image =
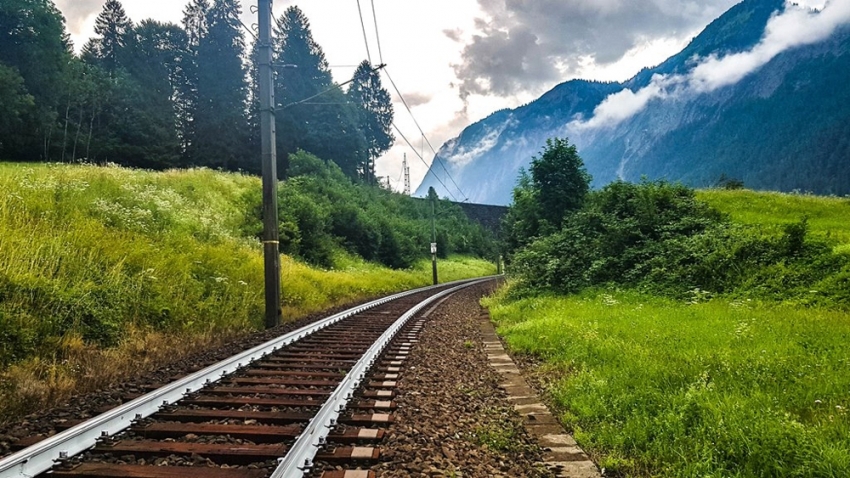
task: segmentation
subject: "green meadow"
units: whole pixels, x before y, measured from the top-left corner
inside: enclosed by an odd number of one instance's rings
[[[697,191],[697,198],[730,216],[733,221],[738,223],[757,226],[780,235],[783,226],[800,221],[802,217],[807,217],[810,233],[821,237],[835,240],[842,251],[850,251],[850,198],[827,197],[808,195],[753,191],[744,189],[738,190],[709,189]]]
[[[576,296],[531,298],[510,302],[502,294],[487,302],[499,331],[514,352],[533,355],[543,360],[548,394],[561,412],[561,420],[606,470],[628,476],[711,477],[850,477],[850,317],[847,313],[782,306],[757,302],[716,300],[691,304],[629,292],[589,291]]]

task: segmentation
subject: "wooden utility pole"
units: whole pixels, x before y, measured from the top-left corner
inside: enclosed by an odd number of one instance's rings
[[[264,232],[263,236],[265,288],[265,324],[268,329],[279,325],[281,321],[281,291],[277,191],[276,138],[274,109],[275,105],[273,82],[272,57],[272,0],[258,0],[259,48],[259,73],[263,188],[263,210]]]

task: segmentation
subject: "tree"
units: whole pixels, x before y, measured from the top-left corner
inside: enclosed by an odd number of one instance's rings
[[[332,78],[324,52],[312,36],[308,19],[298,7],[294,6],[286,9],[283,15],[276,20],[276,28],[275,63],[279,65],[274,84],[277,107],[277,133],[278,170],[281,177],[286,177],[288,169],[288,156],[300,149],[305,149],[305,140],[311,119],[307,116],[316,109],[306,106],[293,104],[318,94],[332,85]],[[318,156],[318,152],[310,151]]]
[[[526,246],[535,238],[539,236],[541,223],[540,208],[536,190],[528,173],[522,168],[517,184],[512,193],[513,199],[508,211],[502,221],[502,228],[504,232],[506,252],[509,254]]]
[[[15,71],[23,83],[24,92],[32,97],[32,104],[19,111],[19,118],[10,137],[0,138],[4,145],[4,154],[17,160],[28,160],[49,159],[56,130],[59,105],[62,101],[62,84],[65,71],[71,59],[70,47],[62,16],[51,0],[3,0],[0,4],[0,64]],[[7,86],[15,81],[7,71],[6,76]]]
[[[548,140],[540,157],[533,157],[530,168],[530,174],[522,170],[516,187],[513,192],[513,201],[503,221],[506,251],[509,255],[530,244],[537,238],[552,234],[560,229],[565,217],[572,212],[581,208],[589,191],[591,177],[587,172],[575,146],[570,144],[567,139],[552,138]]]
[[[280,66],[275,83],[277,107],[277,130],[279,169],[281,176],[285,177],[288,164],[288,156],[300,149],[311,153],[326,160],[332,160],[350,177],[355,178],[367,155],[366,138],[358,126],[357,112],[340,88],[335,86],[323,51],[313,38],[308,19],[298,7],[290,7],[276,21],[278,30],[275,62]]]
[[[132,28],[132,23],[128,18],[119,0],[107,0],[95,23],[95,34],[99,36],[89,41],[84,49],[84,57],[90,57],[96,60],[110,75],[114,75],[121,65],[123,50],[126,45],[127,36]]]
[[[248,139],[246,114],[248,85],[243,58],[245,51],[245,42],[239,17],[240,9],[237,0],[217,0],[206,14],[206,32],[201,32],[196,54],[197,70],[196,97],[191,111],[193,135],[192,141],[189,145],[188,155],[191,162],[231,170],[241,169],[249,166],[247,153]],[[189,32],[190,40],[199,32]]]
[[[181,66],[185,52],[186,38],[185,32],[178,26],[145,19],[127,34],[124,64],[131,84],[126,89],[129,114],[121,119],[127,130],[121,132],[125,139],[125,163],[133,166],[158,169],[179,166],[180,140],[178,133],[178,119],[174,101],[182,76]]]
[[[360,175],[367,182],[375,182],[375,160],[383,153],[390,149],[394,140],[391,129],[394,115],[393,106],[389,92],[382,86],[379,74],[368,61],[363,61],[354,73],[353,82],[347,93],[350,102],[357,108],[358,114],[359,126],[365,138],[367,155],[365,164],[361,166]]]
[[[0,103],[3,109],[3,113],[0,117],[0,154],[4,153],[5,143],[14,141],[15,136],[23,124],[23,117],[34,107],[34,98],[25,91],[23,78],[13,69],[0,64]]]
[[[67,96],[67,106],[63,130],[62,149],[62,160],[75,160],[79,159],[94,160],[101,145],[107,143],[102,139],[109,136],[111,122],[104,119],[103,114],[113,102],[113,98],[116,87],[115,81],[101,68],[96,65],[86,63],[80,59],[74,58],[66,71],[66,87],[64,91]]]
[[[198,53],[201,41],[207,34],[208,27],[207,18],[210,7],[208,0],[192,0],[184,11],[183,26],[186,37],[185,54],[181,63],[181,69],[182,75],[178,84],[177,108],[180,125],[180,131],[185,162],[191,164],[190,156],[191,148],[195,143],[194,115],[198,102]]]
[[[262,153],[261,107],[260,88],[259,61],[259,41],[257,38],[251,45],[249,56],[249,70],[248,74],[249,82],[248,111],[247,117],[248,131],[248,151],[251,158],[260,158]],[[254,161],[247,170],[260,175],[262,171],[262,166],[261,161]]]
[[[309,20],[297,6],[288,7],[282,16],[277,19],[276,26],[278,31],[276,49],[276,62],[280,67],[275,85],[278,102],[285,105],[306,99],[327,89],[333,84],[332,77],[327,60],[322,49],[312,37]]]
[[[532,182],[537,194],[542,219],[549,221],[555,228],[560,226],[566,214],[581,207],[590,188],[591,177],[584,167],[583,161],[578,154],[576,146],[569,143],[568,139],[552,138],[547,140],[546,145],[540,157],[533,158],[530,167]]]

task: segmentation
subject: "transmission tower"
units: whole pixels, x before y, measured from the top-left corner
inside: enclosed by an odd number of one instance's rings
[[[410,169],[407,160],[405,152],[403,161],[404,183],[404,195],[409,196],[411,195],[411,190]]]

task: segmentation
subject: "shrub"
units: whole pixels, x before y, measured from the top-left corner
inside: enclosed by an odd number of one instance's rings
[[[809,236],[807,219],[785,225],[780,236],[765,233],[756,227],[731,223],[727,218],[696,199],[692,189],[662,181],[644,182],[637,184],[617,182],[589,195],[584,208],[566,218],[562,229],[536,240],[513,255],[514,271],[529,289],[573,293],[591,286],[607,285],[635,287],[669,296],[685,297],[696,288],[705,291],[809,304],[814,303],[847,306],[850,290],[840,287],[850,256],[834,253],[830,241]]]
[[[325,268],[333,266],[334,251],[343,250],[397,269],[409,268],[419,259],[429,256],[431,206],[427,201],[403,196],[377,188],[353,184],[335,164],[325,162],[307,153],[300,152],[290,156],[291,179],[281,184],[278,190],[281,251]],[[472,254],[481,257],[494,257],[494,238],[477,224],[472,224],[459,207],[447,201],[438,201],[436,207],[436,219],[438,250],[444,259],[451,253]],[[260,219],[260,195],[255,195],[245,199],[253,201],[253,217],[245,219],[245,228],[258,236],[262,230]]]

